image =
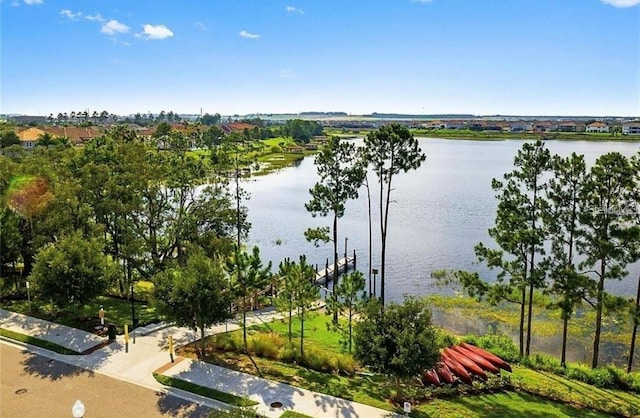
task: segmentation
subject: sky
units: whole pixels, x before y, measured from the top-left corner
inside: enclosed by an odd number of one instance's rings
[[[0,113],[43,115],[85,110],[121,114],[157,112],[240,114],[298,113],[308,111],[340,111],[356,115],[374,113],[510,115],[547,115],[640,116],[640,0],[152,0],[0,0]]]

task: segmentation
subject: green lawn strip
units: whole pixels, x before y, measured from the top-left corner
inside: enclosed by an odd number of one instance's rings
[[[10,301],[0,306],[11,311],[43,319],[90,332],[94,332],[94,327],[99,324],[98,313],[100,306],[104,306],[105,314],[105,324],[111,323],[116,324],[119,333],[123,332],[124,324],[132,324],[131,302],[124,299],[106,296],[101,296],[84,306],[82,310],[75,307],[71,307],[64,309],[56,309],[52,315],[50,302],[34,299],[32,302],[30,311],[27,301]],[[141,326],[148,323],[160,321],[154,307],[150,303],[134,302],[135,310]]]
[[[537,417],[606,417],[610,415],[548,400],[525,393],[513,392],[464,396],[460,396],[444,399],[435,399],[427,403],[415,407],[410,416],[415,417],[437,417],[458,418],[477,417],[487,418],[520,417],[526,416]]]
[[[50,350],[60,354],[69,355],[80,355],[81,353],[75,351],[51,342],[30,336],[12,331],[4,329],[0,329],[0,336],[13,340],[36,346]]]
[[[601,414],[616,414],[627,415],[640,412],[640,395],[617,390],[598,389],[590,385],[557,376],[520,367],[516,367],[511,375],[511,382],[518,390],[498,393],[457,395],[449,398],[429,398],[428,393],[425,389],[408,383],[401,383],[401,391],[405,397],[420,400],[415,408],[418,415],[422,412],[430,416],[435,411],[447,409],[452,411],[453,416],[468,416],[468,410],[479,411],[492,408],[496,411],[495,415],[486,415],[487,410],[480,416],[518,416],[536,408],[534,404],[547,405],[541,407],[540,411],[549,411],[550,416],[575,416],[580,410],[580,416],[604,416]],[[389,400],[398,392],[398,386],[392,381],[380,376],[357,376],[350,378],[334,374],[317,372],[295,365],[253,357],[265,378],[289,384],[313,391],[361,403],[388,410],[395,410]],[[235,365],[248,363],[243,355],[226,352],[213,354],[207,360],[217,364],[250,373],[258,373],[251,366],[242,368]],[[591,415],[584,415],[587,411]]]
[[[329,330],[328,326],[332,321],[331,316],[327,315],[323,312],[317,312],[308,315],[305,319],[305,343],[321,350],[339,354],[347,354],[347,347],[342,337],[339,333]],[[276,320],[267,324],[250,326],[250,330],[254,330],[262,332],[268,332],[272,331],[280,334],[283,338],[288,339],[288,318]],[[292,322],[292,338],[299,341],[300,331],[300,321],[298,317],[294,316]],[[341,320],[341,324],[346,327],[346,322]]]
[[[513,384],[530,393],[542,396],[549,399],[553,399],[579,406],[591,408],[605,412],[631,416],[640,414],[640,395],[619,390],[609,389],[603,389],[578,381],[566,378],[550,373],[537,371],[515,365],[511,379]]]
[[[292,411],[286,411],[279,417],[282,418],[314,418],[312,417],[307,415]]]
[[[164,385],[180,389],[209,398],[223,402],[230,405],[245,407],[257,405],[259,403],[249,399],[223,392],[210,388],[198,385],[184,380],[155,373],[153,373],[154,378],[160,383]]]

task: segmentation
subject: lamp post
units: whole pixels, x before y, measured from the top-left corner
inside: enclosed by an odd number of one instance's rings
[[[83,403],[79,400],[76,400],[72,408],[72,414],[74,418],[82,418],[84,415],[85,411],[85,407]]]
[[[26,281],[26,291],[27,289],[28,302],[29,312],[31,312],[31,306],[30,289],[30,285],[29,281]]]
[[[373,296],[376,297],[376,276],[378,273],[378,269],[372,269],[372,273],[374,277],[373,278]]]

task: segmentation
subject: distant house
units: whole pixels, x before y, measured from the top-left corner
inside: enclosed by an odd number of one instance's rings
[[[221,125],[221,128],[225,134],[229,134],[233,132],[238,132],[242,133],[245,129],[251,130],[255,128],[257,126],[255,125],[244,123],[229,123]]]
[[[577,132],[577,125],[575,122],[571,121],[562,121],[564,122],[559,122],[557,125],[557,131],[562,132]]]
[[[594,122],[586,126],[586,132],[587,132],[608,133],[610,128],[609,127],[609,126],[604,123],[600,122]]]
[[[624,123],[622,127],[622,131],[623,135],[640,135],[640,122],[627,122],[629,123]]]
[[[45,134],[44,130],[36,128],[28,128],[28,129],[17,132],[17,135],[23,148],[28,149],[33,149],[41,136]]]
[[[60,126],[58,127],[49,127],[43,128],[44,130],[54,137],[67,138],[71,144],[78,145],[82,145],[95,138],[104,135],[97,127],[72,127]]]
[[[533,124],[529,122],[521,121],[516,121],[518,122],[514,122],[510,123],[509,127],[509,131],[512,132],[529,132],[533,130]]]
[[[452,120],[450,121],[445,121],[443,125],[444,130],[445,129],[454,130],[460,130],[465,128],[465,123],[461,121]]]
[[[542,121],[538,122],[534,122],[533,124],[533,128],[532,129],[534,133],[543,133],[550,132],[554,129],[554,125],[550,122],[546,121]]]

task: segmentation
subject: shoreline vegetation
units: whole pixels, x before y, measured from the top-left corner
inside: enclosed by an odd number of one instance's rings
[[[554,132],[538,133],[516,132],[478,131],[467,130],[413,129],[409,129],[416,137],[425,138],[439,138],[455,140],[466,140],[495,141],[519,139],[528,140],[535,140],[539,139],[548,140],[589,141],[609,141],[632,142],[640,142],[640,136],[636,135],[627,135],[603,133],[569,132]],[[366,136],[372,129],[351,130],[343,129],[327,129],[325,131],[327,136],[335,135],[345,139],[351,139]]]

